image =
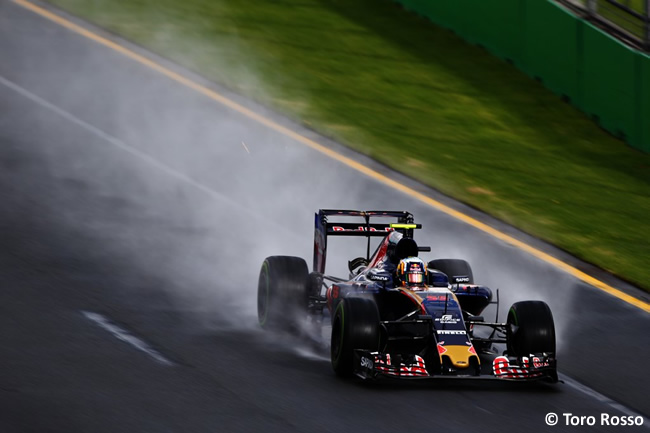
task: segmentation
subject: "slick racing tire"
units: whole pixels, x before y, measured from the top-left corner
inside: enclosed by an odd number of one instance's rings
[[[547,304],[542,301],[524,301],[513,304],[508,312],[506,329],[507,335],[507,355],[519,357],[542,353],[554,354],[556,349],[556,344],[554,322],[551,311]]]
[[[437,259],[429,262],[427,267],[436,269],[446,274],[449,278],[450,283],[454,284],[455,282],[452,278],[461,276],[469,279],[461,282],[468,284],[474,284],[474,280],[472,270],[468,262],[461,259]]]
[[[333,369],[339,377],[350,377],[354,370],[354,349],[360,349],[371,351],[377,351],[379,347],[380,333],[380,320],[378,308],[374,300],[366,298],[345,298],[339,302],[335,310],[332,322],[331,347],[331,361]]]
[[[306,313],[307,309],[307,293],[309,273],[306,262],[302,258],[287,256],[272,256],[265,259],[259,274],[257,303],[259,324],[263,329],[294,330]]]

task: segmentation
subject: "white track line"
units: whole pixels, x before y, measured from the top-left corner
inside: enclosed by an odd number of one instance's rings
[[[634,411],[620,403],[617,402],[602,394],[579,382],[565,375],[561,374],[560,379],[568,386],[596,400],[602,404],[607,405],[617,410],[626,415],[636,417],[640,416],[644,418],[643,426],[650,429],[650,419],[639,413]]]
[[[175,366],[176,364],[165,357],[142,340],[134,336],[124,329],[113,323],[107,318],[101,314],[85,311],[81,311],[84,316],[112,334],[115,337],[131,345],[137,349],[144,352],[159,363],[168,366]]]
[[[77,117],[71,113],[38,96],[26,89],[0,75],[0,83],[10,89],[43,107],[48,109],[72,123],[100,138],[106,141],[117,148],[130,154],[168,175],[189,185],[213,198],[224,202],[233,209],[243,212],[249,216],[275,227],[276,231],[281,231],[291,235],[295,235],[295,233],[276,223],[271,220],[262,218],[258,213],[245,207],[223,194],[195,180],[183,173],[165,164],[148,154],[107,133],[93,125]]]
[[[241,205],[233,201],[226,196],[202,184],[182,173],[162,163],[148,154],[141,151],[115,137],[92,125],[46,100],[34,94],[28,90],[5,78],[0,75],[0,83],[20,94],[32,101],[48,109],[85,130],[105,140],[114,146],[144,161],[171,176],[189,184],[201,191],[215,198],[226,201],[230,205],[241,208]]]

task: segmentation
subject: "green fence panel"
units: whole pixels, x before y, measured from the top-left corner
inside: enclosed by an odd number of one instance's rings
[[[522,50],[523,8],[522,0],[501,0],[497,2],[489,2],[478,0],[465,0],[460,8],[458,0],[398,0],[405,8],[429,19],[436,24],[453,31],[471,43],[482,45],[497,56],[517,62],[521,57]]]
[[[426,18],[436,24],[444,26],[440,21],[438,16],[439,14],[438,10],[440,5],[438,1],[424,0],[397,0],[405,9],[413,12],[421,16]]]
[[[631,145],[647,152],[650,152],[650,57],[639,52],[638,57],[638,80],[639,86],[637,90],[637,133],[630,142]]]
[[[580,58],[578,54],[581,49],[580,42],[581,21],[577,20],[573,14],[561,7],[551,2],[535,0],[526,2],[525,15],[525,21],[527,25],[525,36],[526,55],[524,61],[523,69],[530,75],[541,80],[547,88],[558,94],[566,96],[577,105],[582,105],[579,82],[581,69],[579,65]]]
[[[546,87],[558,94],[567,96],[573,104],[599,121],[601,126],[615,135],[626,139],[632,146],[650,152],[650,58],[632,49],[550,0],[501,0],[493,2],[477,0],[396,0],[406,8],[426,17],[436,24],[452,30],[470,42],[481,45],[497,56],[511,61],[529,75],[540,79]]]
[[[427,16],[426,10],[428,6],[431,2],[428,0],[399,0],[398,2],[406,9],[410,11],[414,12],[422,16],[429,18],[431,18]]]
[[[637,88],[635,67],[637,52],[625,46],[619,41],[587,23],[583,27],[584,31],[582,37],[583,41],[582,60],[583,75],[582,86],[583,109],[598,120],[601,126],[621,138],[633,136],[636,129],[635,120],[636,97],[635,93]]]
[[[429,5],[427,7],[431,20],[446,28],[450,29],[462,36],[465,27],[463,22],[464,20],[463,8],[459,8],[457,3],[452,0],[428,0]]]
[[[469,42],[483,46],[498,57],[509,60],[519,65],[521,61],[523,50],[523,40],[524,24],[523,20],[524,4],[523,0],[500,0],[496,2],[491,2],[483,0],[464,0],[462,8],[456,7],[464,12],[463,29],[459,30],[459,34],[463,35]]]
[[[522,0],[501,0],[497,2],[488,2],[480,0],[465,0],[460,8],[457,0],[398,0],[405,8],[429,19],[436,24],[453,31],[471,43],[480,44],[499,57],[513,60],[521,58],[522,46]]]
[[[396,0],[406,9],[414,12],[422,16],[427,18],[434,23],[443,27],[451,29],[455,31],[458,26],[455,18],[454,17],[459,15],[459,11],[454,6],[450,0]]]

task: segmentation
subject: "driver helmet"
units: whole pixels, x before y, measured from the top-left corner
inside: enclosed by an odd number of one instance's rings
[[[417,257],[407,257],[409,258],[402,259],[398,265],[396,273],[398,279],[403,286],[410,287],[418,287],[426,285],[427,268],[424,261]]]

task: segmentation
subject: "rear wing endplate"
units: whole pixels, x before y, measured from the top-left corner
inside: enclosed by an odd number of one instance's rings
[[[321,209],[315,215],[314,259],[313,268],[315,272],[324,273],[325,267],[327,247],[327,237],[332,236],[345,236],[368,237],[367,259],[369,259],[370,251],[370,238],[380,236],[382,237],[394,231],[400,232],[407,237],[413,237],[413,230],[421,228],[421,224],[415,224],[413,215],[406,211],[365,211],[351,210]],[[349,222],[330,221],[330,217],[353,219],[358,218],[359,222]],[[385,222],[377,222],[377,219],[386,219]]]

